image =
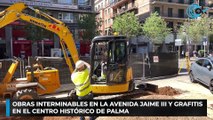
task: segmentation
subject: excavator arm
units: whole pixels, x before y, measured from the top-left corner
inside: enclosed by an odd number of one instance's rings
[[[69,67],[70,72],[72,73],[74,68],[73,65],[74,62],[75,64],[77,60],[79,60],[78,52],[77,51],[73,37],[70,31],[69,30],[62,21],[59,20],[43,12],[26,5],[27,4],[21,3],[15,3],[0,13],[0,28],[1,28],[17,20],[22,20],[30,23],[45,29],[50,31],[58,35],[62,49],[66,62]],[[37,18],[22,12],[28,8],[32,10],[36,13],[54,22],[54,23],[47,21],[46,21],[43,19]],[[72,59],[69,58],[66,52],[66,47],[69,51]]]

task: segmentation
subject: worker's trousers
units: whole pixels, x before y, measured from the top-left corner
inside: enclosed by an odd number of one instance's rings
[[[82,97],[78,97],[79,100],[92,100],[93,99],[93,95],[94,94],[90,93],[87,95]],[[96,117],[94,116],[90,116],[90,120],[95,120]],[[80,116],[80,120],[85,120],[85,117],[84,116]]]

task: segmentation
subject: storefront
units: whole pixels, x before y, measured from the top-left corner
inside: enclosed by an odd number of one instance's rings
[[[31,42],[31,40],[13,40],[13,56],[24,58],[28,58],[27,57],[32,55]]]
[[[5,36],[4,32],[5,34],[5,29],[3,28],[1,29],[0,30],[0,59],[2,59],[6,58],[6,48],[5,40]]]
[[[54,42],[51,40],[43,40],[43,43],[42,41],[38,41],[38,56],[51,56],[51,48],[54,48]]]

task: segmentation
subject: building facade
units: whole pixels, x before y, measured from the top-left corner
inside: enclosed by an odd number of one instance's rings
[[[97,16],[98,19],[99,17],[102,21],[102,24],[99,29],[102,31],[101,34],[102,35],[108,35],[110,31],[113,21],[113,10],[111,6],[111,4],[115,1],[111,0],[95,0],[95,11],[99,13]]]
[[[112,9],[113,14],[114,15],[110,16],[112,20],[117,16],[125,13],[126,12],[134,12],[135,14],[139,19],[141,23],[144,23],[146,18],[150,16],[150,14],[154,12],[158,12],[161,17],[167,22],[168,27],[172,28],[173,32],[177,32],[177,30],[183,22],[187,20],[188,18],[187,13],[186,15],[186,10],[189,5],[193,3],[197,3],[201,6],[208,7],[210,7],[210,8],[207,13],[209,16],[213,16],[213,9],[211,8],[213,6],[212,1],[213,0],[115,0],[111,2],[109,6],[106,6],[100,9],[103,10],[109,9],[110,6]],[[103,0],[96,0],[99,2],[95,3],[95,5],[96,11],[99,12],[100,10],[98,6],[105,1]],[[109,17],[107,13],[105,17],[105,13],[104,15],[103,13],[101,17],[105,19],[103,20],[110,19],[107,17]],[[106,29],[110,26],[105,26],[101,29],[108,30]],[[112,24],[113,20],[111,23]]]
[[[156,12],[167,22],[167,26],[171,28],[175,33],[179,27],[182,23],[188,19],[188,17],[186,13],[187,8],[190,4],[197,3],[201,6],[207,7],[209,5],[208,0],[138,0],[138,4],[139,4],[138,8],[138,12],[137,16],[138,16],[141,22],[144,22],[146,18],[150,16],[151,13]],[[213,12],[213,10],[211,9],[209,9],[207,14],[210,16],[212,16]]]
[[[94,1],[92,0],[1,0],[0,3],[0,10],[3,10],[14,3],[19,2],[23,2],[30,6],[32,6],[41,9],[45,9],[49,15],[61,20],[65,23],[72,33],[75,41],[79,41],[81,39],[80,34],[80,30],[79,30],[77,22],[80,16],[86,14],[95,14],[94,7]],[[4,51],[3,55],[4,54],[9,57],[13,56],[15,52],[15,57],[16,55],[22,52],[27,53],[29,54],[26,56],[30,56],[32,52],[28,52],[33,48],[29,47],[28,48],[25,46],[29,46],[30,42],[26,38],[26,31],[24,31],[24,28],[19,21],[16,21],[16,22],[9,25],[1,29],[0,30],[0,46],[1,50],[0,51]],[[45,45],[50,47],[46,47],[48,48],[58,48],[60,47],[58,38],[55,34],[52,38],[45,38]],[[18,49],[16,46],[16,44],[18,44],[17,46],[22,46]],[[50,55],[50,51],[49,49],[48,55]],[[48,39],[50,40],[52,41],[48,41]],[[15,45],[15,48],[13,46]]]

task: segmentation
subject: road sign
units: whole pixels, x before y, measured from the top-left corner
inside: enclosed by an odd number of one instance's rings
[[[207,41],[203,41],[203,45],[206,46],[207,46]]]
[[[203,41],[202,41],[204,46],[208,46],[207,45],[208,42],[207,37],[203,37]]]
[[[180,39],[175,39],[175,46],[181,46],[182,44],[182,40]]]
[[[153,62],[155,63],[159,62],[159,57],[157,56],[153,56]]]

